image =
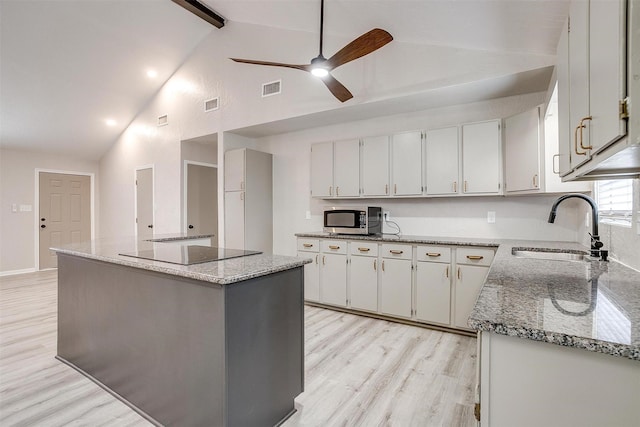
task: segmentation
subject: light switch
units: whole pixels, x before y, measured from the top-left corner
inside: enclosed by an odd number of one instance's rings
[[[311,218],[311,212],[307,210],[305,215],[305,219],[308,220],[312,219]]]
[[[490,223],[495,223],[496,219],[496,212],[494,211],[488,211],[487,218],[487,222]]]
[[[32,210],[32,205],[28,205],[30,204],[25,205],[21,204],[20,207],[20,212],[31,212]]]

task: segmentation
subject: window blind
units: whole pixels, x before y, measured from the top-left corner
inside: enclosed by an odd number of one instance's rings
[[[600,217],[600,221],[624,225],[631,226],[633,203],[633,179],[620,179],[618,180],[609,180],[597,181],[596,186],[596,194]]]

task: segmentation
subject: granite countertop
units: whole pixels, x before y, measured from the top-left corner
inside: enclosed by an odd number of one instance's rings
[[[580,261],[565,261],[523,258],[512,255],[512,248],[550,248],[588,253],[588,248],[577,243],[561,242],[415,236],[384,236],[334,235],[328,233],[312,232],[295,234],[299,237],[443,245],[472,246],[489,246],[498,248],[484,285],[469,319],[469,324],[473,329],[604,353],[640,361],[640,272],[634,270],[614,261],[604,262],[590,258]]]
[[[116,264],[184,277],[220,285],[226,285],[302,266],[312,260],[301,258],[269,254],[260,254],[190,265],[181,265],[124,256],[118,254],[153,249],[159,245],[169,244],[162,242],[210,237],[209,235],[181,237],[177,234],[163,236],[155,236],[153,241],[138,240],[134,238],[112,239],[101,239],[75,244],[71,244],[50,248],[56,252]]]

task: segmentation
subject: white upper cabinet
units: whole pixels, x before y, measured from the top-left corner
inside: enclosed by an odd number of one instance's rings
[[[379,136],[377,137],[371,137],[363,138],[362,143],[361,159],[362,193],[365,196],[387,196],[390,194],[389,189],[389,136]]]
[[[505,174],[506,192],[511,192],[533,190],[538,190],[540,186],[540,132],[539,107],[507,118],[504,122],[505,146]]]
[[[392,194],[395,196],[422,195],[422,132],[410,132],[393,135],[391,141],[392,173],[392,185],[393,189]]]
[[[334,196],[339,197],[358,197],[360,188],[359,175],[359,157],[360,141],[357,139],[353,140],[334,142]]]
[[[331,197],[334,195],[333,182],[333,142],[319,143],[313,144],[311,148],[311,195],[314,197]]]
[[[500,194],[501,190],[500,181],[501,176],[500,137],[500,120],[462,125],[462,152],[463,194]]]
[[[426,156],[426,195],[449,195],[458,194],[459,190],[459,128],[456,126],[440,129],[430,130],[426,132],[425,140]]]
[[[572,142],[572,133],[570,129],[570,120],[571,122],[569,107],[570,102],[569,73],[569,65],[568,61],[569,55],[569,44],[568,19],[560,36],[557,48],[557,55],[558,59],[556,69],[557,76],[558,118],[558,168],[560,176],[564,176],[571,172]]]
[[[245,150],[240,149],[225,151],[224,168],[224,187],[225,191],[243,191],[245,188]]]

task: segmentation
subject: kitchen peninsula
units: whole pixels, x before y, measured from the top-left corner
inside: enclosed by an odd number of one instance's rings
[[[192,426],[208,425],[225,426],[253,426],[276,425],[295,411],[294,398],[303,391],[303,267],[305,259],[259,253],[211,262],[184,265],[120,255],[160,253],[175,252],[186,253],[195,248],[197,253],[210,252],[215,248],[179,242],[174,238],[171,242],[156,239],[152,242],[133,239],[114,241],[100,240],[54,248],[58,254],[58,343],[57,358],[89,377],[157,425]]]

